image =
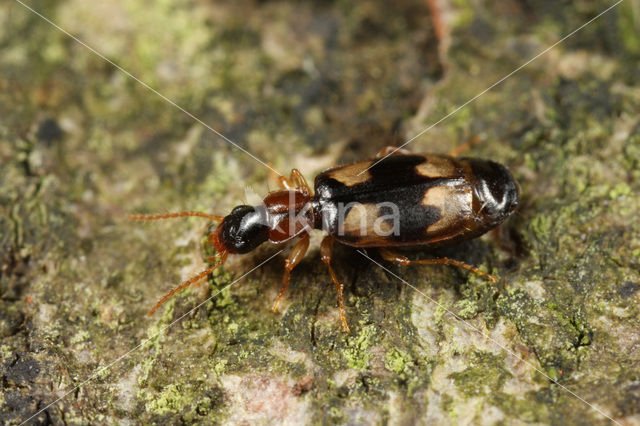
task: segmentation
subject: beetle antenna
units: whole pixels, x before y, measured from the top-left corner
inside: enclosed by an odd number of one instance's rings
[[[194,216],[206,218],[216,222],[222,222],[225,217],[212,215],[205,213],[193,211],[183,211],[175,213],[155,214],[134,214],[128,216],[130,220],[135,221],[141,221],[158,220],[174,218],[189,217]]]
[[[224,264],[227,258],[228,252],[224,251],[208,259],[211,260],[217,258],[219,259],[214,266],[208,268],[194,276],[183,282],[179,285],[171,290],[162,297],[153,307],[147,314],[148,316],[152,316],[158,308],[162,305],[168,300],[176,293],[206,277],[223,264]]]

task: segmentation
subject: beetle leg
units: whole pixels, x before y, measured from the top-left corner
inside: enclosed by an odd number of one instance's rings
[[[313,192],[301,172],[297,169],[292,169],[289,179],[295,183],[297,188],[301,189],[307,193],[307,195],[313,195]]]
[[[411,260],[404,256],[385,248],[379,248],[379,252],[383,259],[403,266],[407,266],[413,264],[442,264],[455,266],[466,269],[474,273],[490,280],[494,283],[498,282],[498,278],[483,271],[475,267],[456,260],[447,258]]]
[[[321,259],[327,266],[336,290],[338,297],[340,317],[344,333],[350,331],[347,323],[344,305],[343,293],[344,285],[339,280],[330,263],[332,257],[334,238],[330,236],[326,236],[321,243]]]
[[[292,169],[289,178],[283,176],[279,176],[278,179],[279,185],[281,189],[289,190],[300,189],[308,195],[313,195],[313,193],[305,178],[298,169]]]
[[[457,157],[462,153],[468,150],[482,141],[481,137],[477,135],[475,135],[470,139],[466,142],[458,146],[449,152],[448,155],[453,157]]]
[[[278,307],[285,293],[290,281],[290,273],[299,263],[307,252],[309,245],[309,234],[305,233],[294,247],[291,253],[285,261],[285,271],[283,277],[283,283],[281,289],[277,298],[271,310],[276,314],[278,311]]]
[[[279,185],[281,189],[289,190],[294,189],[295,189],[295,185],[292,183],[291,179],[284,176],[279,176],[278,179]]]
[[[375,157],[376,158],[382,158],[387,156],[393,153],[393,155],[406,155],[411,154],[409,150],[396,147],[392,146],[387,146],[378,151],[378,152]]]
[[[430,13],[431,21],[434,28],[434,34],[436,39],[440,44],[445,36],[447,31],[445,23],[443,20],[442,14],[436,0],[427,0],[427,5],[429,9]]]
[[[269,180],[275,183],[278,189],[289,190],[296,189],[300,189],[307,190],[311,194],[313,194],[303,175],[299,171],[298,169],[293,169],[288,177],[278,174],[271,169],[269,176]]]

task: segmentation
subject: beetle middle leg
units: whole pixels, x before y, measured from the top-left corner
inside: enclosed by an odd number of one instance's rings
[[[330,236],[326,236],[321,243],[321,259],[327,266],[336,290],[338,297],[340,317],[344,332],[349,332],[350,330],[347,323],[344,305],[343,291],[344,285],[339,280],[330,263],[332,258],[334,238]]]
[[[405,256],[385,248],[378,248],[379,252],[383,259],[403,266],[407,266],[413,264],[442,264],[455,266],[466,269],[474,273],[490,280],[494,283],[498,282],[498,278],[483,271],[475,267],[453,259],[445,258],[411,260]]]
[[[308,250],[310,240],[308,233],[305,233],[294,247],[291,253],[285,261],[285,271],[283,277],[283,284],[276,300],[271,310],[275,313],[278,313],[278,307],[285,293],[290,281],[290,273],[300,262]]]

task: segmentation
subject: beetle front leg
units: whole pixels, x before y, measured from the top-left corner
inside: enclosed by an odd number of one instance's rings
[[[281,189],[288,190],[300,189],[308,195],[313,195],[312,191],[306,180],[302,174],[298,169],[292,169],[289,177],[283,176],[277,176],[278,187]]]
[[[483,271],[475,267],[456,260],[447,258],[410,260],[406,257],[391,250],[380,247],[379,252],[383,259],[403,266],[407,266],[413,264],[442,264],[455,266],[466,269],[474,273],[490,280],[494,283],[498,282],[498,278]]]
[[[339,280],[331,265],[332,254],[333,250],[334,238],[330,236],[326,236],[321,243],[321,259],[326,264],[338,295],[338,299],[340,316],[344,332],[350,332],[346,318],[346,314],[344,306],[343,292],[344,286]]]
[[[283,283],[281,289],[277,298],[271,310],[275,313],[278,313],[278,307],[286,291],[290,281],[290,273],[299,263],[305,255],[308,249],[310,240],[308,233],[305,233],[294,247],[292,251],[286,260],[284,265],[285,271],[283,277]]]
[[[292,169],[289,179],[295,184],[297,189],[300,189],[308,195],[313,195],[313,192],[301,172],[297,169]]]

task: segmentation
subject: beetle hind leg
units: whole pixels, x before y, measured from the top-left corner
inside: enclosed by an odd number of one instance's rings
[[[380,248],[379,252],[383,259],[403,266],[407,266],[413,264],[441,264],[454,266],[466,269],[493,282],[495,284],[498,280],[498,278],[479,269],[463,262],[448,258],[426,259],[410,260],[405,256],[388,249]]]

